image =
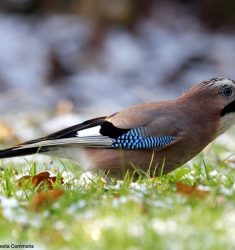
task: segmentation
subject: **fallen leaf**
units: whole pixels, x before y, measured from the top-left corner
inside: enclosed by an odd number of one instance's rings
[[[48,180],[50,177],[50,173],[48,172],[42,172],[38,174],[34,176],[33,176],[32,180],[32,184],[35,186],[37,186],[42,183],[44,182],[48,182]]]
[[[38,186],[41,187],[37,190],[40,191],[44,188],[47,187],[48,189],[52,189],[53,188],[53,184],[56,182],[57,178],[56,176],[50,176],[50,173],[45,171],[46,172],[42,172],[34,176],[30,176],[28,175],[21,177],[18,181],[19,188],[20,187],[22,187],[24,183],[31,183],[33,187],[34,186]],[[63,184],[64,182],[62,177],[60,177],[60,183]]]
[[[34,196],[31,201],[31,208],[35,211],[39,211],[44,208],[46,208],[50,206],[55,202],[62,196],[63,192],[63,190],[59,189],[53,189],[55,190],[51,190],[44,192],[39,193]]]
[[[196,185],[190,186],[185,184],[181,182],[177,182],[176,185],[177,192],[188,196],[192,196],[196,197],[203,198],[209,194],[209,192],[207,191],[198,189]]]
[[[29,183],[31,181],[32,177],[29,175],[25,175],[27,176],[24,176],[19,179],[18,180],[18,186],[21,187],[26,183]]]

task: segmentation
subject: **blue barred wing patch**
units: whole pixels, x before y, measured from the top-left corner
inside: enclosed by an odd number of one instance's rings
[[[112,140],[112,146],[113,148],[126,149],[159,149],[164,147],[171,143],[175,138],[176,137],[170,136],[164,136],[152,137],[154,136],[147,137],[143,137],[141,133],[141,128],[137,128],[131,130],[124,134]]]

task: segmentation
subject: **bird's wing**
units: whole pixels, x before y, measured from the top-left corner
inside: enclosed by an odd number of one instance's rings
[[[103,125],[106,117],[99,117],[94,119],[88,120],[80,124],[75,125],[64,129],[44,137],[34,140],[28,141],[17,146],[22,148],[37,147],[54,146],[65,145],[63,146],[74,144],[78,144],[82,147],[107,147],[111,144],[112,140],[107,136],[103,136],[99,131]]]
[[[151,110],[146,110],[142,111],[141,109],[136,112],[132,112],[127,116],[126,112],[120,112],[108,117],[101,117],[86,121],[82,123],[65,129],[52,134],[46,137],[41,138],[37,140],[30,141],[20,145],[21,148],[38,147],[57,146],[61,145],[65,146],[69,146],[72,144],[83,147],[92,147],[126,149],[161,149],[170,145],[178,141],[179,128],[176,128],[174,117],[170,116],[169,117],[164,114],[164,116],[154,117],[155,113]],[[128,121],[132,121],[128,127]],[[138,119],[135,119],[137,115]],[[116,124],[118,120],[118,126]]]
[[[76,146],[80,147],[99,148],[126,149],[133,150],[160,150],[176,143],[181,140],[179,123],[174,116],[168,115],[164,112],[159,113],[154,110],[146,110],[138,109],[138,112],[120,112],[108,117],[101,117],[86,121],[82,123],[59,131],[44,137],[26,142],[12,148],[3,150],[0,151],[0,158],[12,157],[17,156],[27,155],[39,152],[41,153],[51,151],[61,146],[63,147]]]

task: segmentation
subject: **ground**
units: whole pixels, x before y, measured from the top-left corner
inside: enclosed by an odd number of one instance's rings
[[[113,180],[106,181],[99,175],[91,178],[90,174],[85,174],[74,164],[67,161],[44,159],[13,161],[2,162],[2,168],[0,174],[0,198],[1,202],[0,219],[0,228],[1,245],[7,244],[12,248],[16,245],[33,245],[35,249],[127,249],[131,250],[146,249],[235,249],[235,203],[235,171],[233,167],[233,161],[224,147],[216,144],[211,147],[209,151],[198,156],[191,162],[168,175],[151,179],[146,176],[140,176],[135,183],[129,175],[123,181]],[[57,177],[55,178],[48,177],[49,174]],[[48,173],[38,173],[48,171]]]

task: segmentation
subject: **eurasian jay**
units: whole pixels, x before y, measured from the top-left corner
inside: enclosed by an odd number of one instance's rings
[[[138,169],[147,172],[152,176],[158,175],[160,172],[164,174],[172,171],[188,161],[196,155],[218,136],[226,131],[229,127],[235,123],[235,81],[227,78],[213,78],[213,79],[199,83],[174,100],[146,103],[122,110],[109,116],[95,118],[38,139],[26,142],[14,147],[0,151],[0,158],[14,157],[39,153],[53,155],[74,160],[80,162],[81,166],[87,170],[97,171],[101,170],[117,177],[124,173]]]

